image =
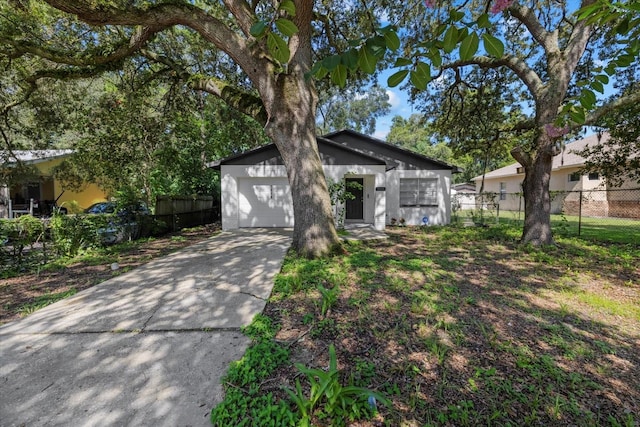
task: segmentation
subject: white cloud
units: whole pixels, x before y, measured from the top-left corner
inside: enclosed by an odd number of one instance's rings
[[[394,92],[390,90],[387,90],[386,93],[387,94],[389,98],[389,102],[391,106],[391,108],[395,108],[401,105],[401,101],[398,95]]]
[[[372,136],[375,138],[381,139],[382,140],[386,140],[386,138],[389,132],[389,128],[385,128],[387,129],[376,130]]]

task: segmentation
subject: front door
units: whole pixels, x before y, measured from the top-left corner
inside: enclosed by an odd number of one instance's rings
[[[364,220],[363,212],[364,214],[363,203],[363,178],[345,178],[346,190],[356,197],[355,198],[346,200],[346,208],[345,219],[350,220]],[[358,185],[350,185],[351,181],[360,184]]]

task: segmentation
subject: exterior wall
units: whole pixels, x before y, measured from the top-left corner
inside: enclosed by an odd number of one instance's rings
[[[364,199],[364,214],[365,222],[374,225],[375,229],[383,230],[385,226],[386,209],[385,192],[375,191],[376,187],[385,187],[384,165],[336,165],[332,166],[323,166],[326,178],[336,181],[341,179],[346,175],[350,177],[364,177],[363,195]],[[278,178],[287,178],[285,166],[275,165],[221,165],[221,214],[223,230],[235,229],[239,227],[239,219],[238,180],[244,178],[257,178],[261,177]]]
[[[496,195],[496,201],[499,205],[500,210],[515,211],[522,207],[520,198],[514,194],[521,193],[523,187],[521,187],[524,176],[523,174],[521,175],[508,176],[497,178],[486,178],[484,184],[484,192],[495,193]],[[506,200],[500,200],[500,183],[502,182],[506,183]],[[476,183],[477,192],[479,193],[481,184],[481,180],[477,180]]]
[[[465,210],[470,210],[475,209],[475,193],[464,192],[453,189],[451,191],[452,205],[452,209]]]
[[[386,183],[385,167],[382,165],[351,165],[349,166],[325,166],[323,167],[326,178],[335,181],[342,180],[345,176],[351,178],[363,178],[363,184],[364,222],[373,225],[376,230],[384,230],[385,224],[387,203],[386,202],[385,191],[376,191],[376,188],[385,187]]]
[[[83,188],[78,191],[64,190],[61,183],[53,177],[53,169],[61,163],[63,159],[58,158],[35,163],[34,165],[38,170],[41,176],[39,180],[40,186],[40,200],[52,201],[59,197],[58,202],[58,206],[67,208],[70,213],[79,212],[95,203],[107,200],[107,193],[95,184],[91,183],[86,184]],[[0,217],[8,217],[8,211],[0,206]],[[13,188],[12,192],[17,189]]]
[[[54,181],[55,194],[58,195],[62,194],[58,200],[58,206],[68,208],[70,213],[76,206],[80,211],[90,206],[95,203],[106,201],[108,200],[107,193],[95,184],[88,184],[78,192],[69,190],[64,190],[64,194],[59,181]]]
[[[397,221],[404,217],[406,225],[423,225],[423,217],[427,217],[429,225],[442,225],[450,223],[451,215],[451,196],[450,191],[451,185],[451,171],[447,170],[392,170],[387,172],[386,189],[387,217],[385,222],[389,225],[394,217]],[[438,207],[400,207],[400,178],[438,178]]]
[[[550,189],[552,193],[551,214],[563,213],[567,215],[581,215],[596,217],[609,217],[640,218],[640,210],[639,191],[640,185],[629,180],[625,181],[621,186],[608,189],[603,179],[590,180],[588,174],[581,174],[578,181],[570,181],[568,176],[581,170],[579,166],[558,169],[551,172]],[[523,175],[516,175],[485,179],[485,191],[500,194],[500,182],[506,182],[507,200],[498,200],[501,210],[511,210],[516,211],[525,207],[514,193],[521,192],[520,187]],[[479,191],[481,180],[476,180],[476,191]],[[582,190],[582,205],[580,208],[580,194]]]

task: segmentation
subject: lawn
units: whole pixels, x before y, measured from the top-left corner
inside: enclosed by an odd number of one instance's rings
[[[640,416],[640,246],[626,243],[597,244],[587,240],[558,236],[556,247],[537,249],[516,244],[521,229],[505,225],[482,228],[392,228],[386,241],[348,243],[347,252],[329,259],[309,261],[288,256],[264,313],[246,331],[256,342],[243,359],[232,365],[228,375],[225,402],[213,410],[215,425],[297,425],[305,412],[314,425],[401,426],[447,425],[577,425],[638,426]],[[331,370],[330,347],[334,346],[337,363]]]
[[[640,220],[631,218],[595,217],[582,217],[560,214],[553,214],[550,218],[555,235],[581,237],[581,238],[600,242],[627,243],[640,244]],[[524,219],[524,212],[508,211],[501,210],[499,214],[499,221],[503,224],[509,224],[521,227]],[[495,223],[495,212],[491,212],[484,218],[484,222],[490,224]],[[461,222],[471,214],[471,211],[458,211],[459,222]]]

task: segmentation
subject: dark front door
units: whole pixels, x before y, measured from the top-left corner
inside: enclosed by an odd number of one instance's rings
[[[346,200],[346,211],[345,218],[355,220],[363,220],[363,178],[345,178],[346,190],[356,197],[350,200]],[[358,185],[350,185],[351,181],[360,184]]]

